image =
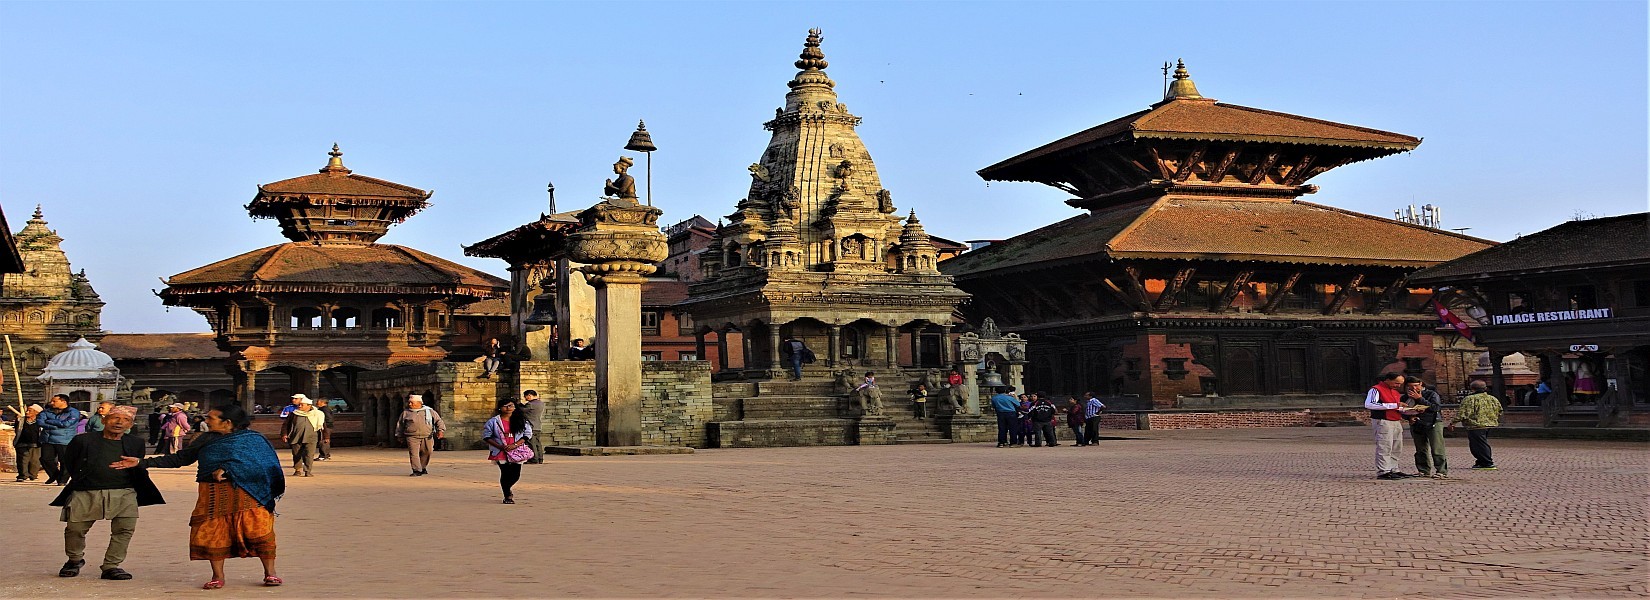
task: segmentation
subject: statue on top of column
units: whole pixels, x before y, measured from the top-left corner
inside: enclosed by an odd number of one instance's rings
[[[633,159],[622,156],[613,164],[613,172],[618,175],[618,179],[609,179],[605,181],[604,194],[608,196],[628,201],[632,204],[636,203],[637,198],[634,178],[627,173],[628,168],[634,165]]]

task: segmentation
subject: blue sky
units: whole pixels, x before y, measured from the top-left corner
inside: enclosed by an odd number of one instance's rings
[[[1409,203],[1442,205],[1447,226],[1499,241],[1548,227],[1581,212],[1602,215],[1646,210],[1646,2],[1121,3],[530,3],[526,2],[74,3],[0,2],[0,204],[18,229],[37,203],[106,301],[104,327],[115,332],[205,331],[206,321],[188,310],[165,310],[150,292],[170,275],[284,240],[272,221],[251,221],[243,210],[258,185],[316,171],[336,141],[354,172],[436,191],[432,206],[383,238],[505,275],[502,262],[462,258],[459,247],[528,221],[545,208],[544,184],[555,181],[561,209],[592,203],[639,117],[654,135],[653,191],[667,221],[731,213],[769,136],[759,125],[780,105],[806,30],[818,25],[841,100],[865,121],[859,129],[899,207],[916,209],[931,233],[958,240],[1008,237],[1075,214],[1058,191],[1035,184],[985,184],[973,171],[1046,142],[1145,107],[1161,95],[1161,62],[1183,57],[1203,94],[1223,101],[1421,136],[1426,141],[1413,153],[1350,165],[1313,180],[1323,189],[1309,200],[1384,216]]]

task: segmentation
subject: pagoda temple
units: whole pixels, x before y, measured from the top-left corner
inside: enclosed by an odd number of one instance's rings
[[[24,397],[30,403],[46,400],[45,391],[37,379],[47,365],[50,358],[83,337],[95,343],[103,338],[100,317],[104,303],[90,284],[84,271],[75,272],[61,246],[64,239],[48,226],[41,209],[38,205],[32,216],[14,237],[8,231],[5,237],[15,241],[16,255],[21,265],[10,265],[8,260],[0,260],[0,269],[5,272],[0,281],[0,334],[7,334],[22,377],[16,384],[22,387]],[[9,364],[6,381],[11,384]],[[7,401],[16,402],[14,394]]]
[[[758,161],[749,167],[751,182],[748,193],[716,231],[700,260],[706,278],[693,283],[682,306],[695,322],[700,357],[717,355],[721,377],[774,378],[783,374],[780,340],[793,335],[812,348],[820,360],[805,371],[805,377],[823,377],[842,368],[939,367],[949,363],[946,339],[956,307],[968,297],[937,269],[939,252],[913,212],[902,219],[889,190],[883,188],[874,162],[855,130],[862,120],[840,102],[829,77],[819,29],[809,32],[784,104],[764,126],[773,136]],[[708,335],[717,335],[717,352],[707,352],[703,345]],[[728,348],[730,336],[742,340],[741,347]]]
[[[291,393],[344,399],[356,407],[356,375],[362,371],[441,361],[456,352],[455,311],[482,300],[506,297],[509,283],[495,276],[404,246],[375,243],[391,227],[429,206],[430,191],[356,174],[344,166],[336,144],[328,162],[318,173],[261,185],[246,209],[254,219],[274,219],[289,242],[266,247],[175,275],[159,294],[166,305],[191,307],[209,320],[219,348],[230,354],[228,369],[236,381],[236,396],[242,404],[282,405]]]
[[[1344,405],[1383,371],[1399,371],[1433,381],[1432,338],[1437,318],[1425,307],[1431,291],[1406,283],[1410,273],[1493,245],[1489,241],[1301,200],[1317,190],[1311,179],[1342,165],[1414,150],[1421,141],[1412,136],[1230,104],[1202,96],[1181,63],[1163,100],[1146,109],[1090,128],[979,170],[984,180],[1039,182],[1071,194],[1068,204],[1087,212],[946,261],[941,269],[973,296],[971,320],[986,316],[1028,339],[1027,387],[1040,392],[1137,397],[1136,409]]]

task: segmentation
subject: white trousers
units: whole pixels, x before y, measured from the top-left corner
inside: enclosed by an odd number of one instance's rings
[[[1374,435],[1376,448],[1376,468],[1379,475],[1400,470],[1399,458],[1403,450],[1404,428],[1404,421],[1397,420],[1371,419],[1372,427]]]

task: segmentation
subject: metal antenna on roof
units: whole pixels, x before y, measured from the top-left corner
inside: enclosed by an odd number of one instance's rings
[[[1169,72],[1172,64],[1168,61],[1165,61],[1162,66],[1163,80],[1161,98],[1166,100],[1168,97],[1169,83]]]

